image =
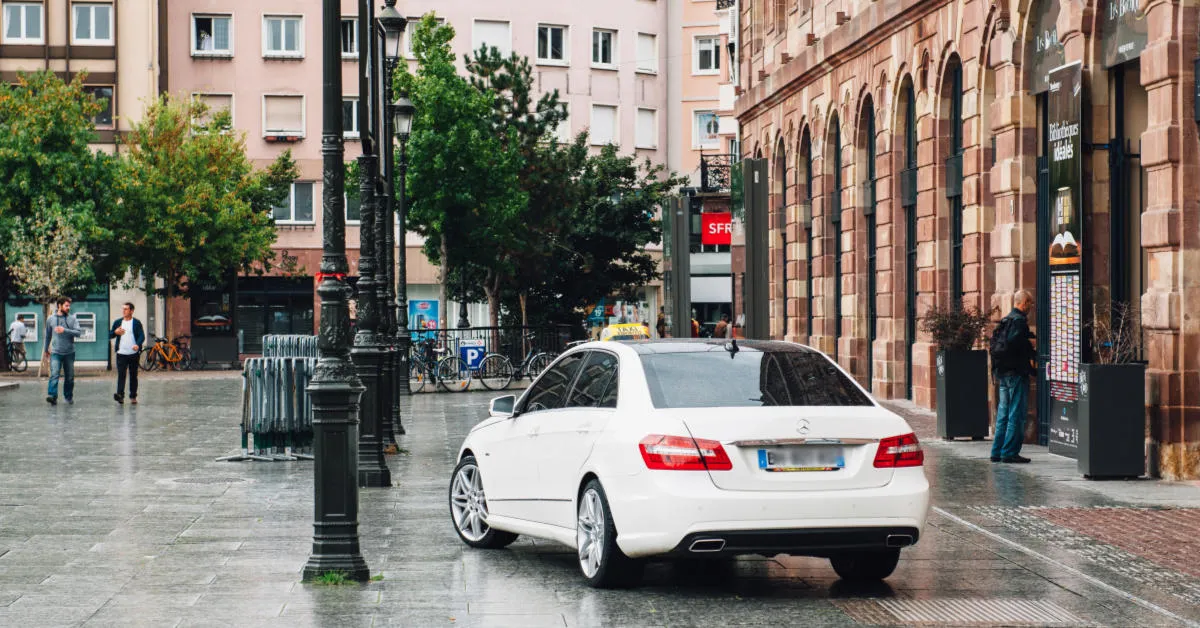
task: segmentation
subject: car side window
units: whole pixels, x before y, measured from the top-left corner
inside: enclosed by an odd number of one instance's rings
[[[567,402],[566,407],[616,407],[616,377],[618,370],[618,359],[615,355],[602,351],[593,351],[578,377]]]
[[[587,356],[587,351],[566,356],[542,375],[530,390],[523,407],[522,413],[528,413],[560,408],[574,377]]]

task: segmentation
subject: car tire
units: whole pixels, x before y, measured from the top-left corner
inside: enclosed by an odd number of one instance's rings
[[[880,581],[890,576],[897,566],[900,554],[900,549],[888,549],[879,551],[872,551],[850,552],[836,555],[830,558],[831,565],[837,574],[844,580],[851,582],[863,582]]]
[[[577,512],[577,556],[581,571],[590,586],[597,588],[622,588],[634,586],[640,583],[644,568],[644,561],[628,558],[616,544],[617,532],[605,493],[599,481],[593,478],[585,486],[580,496]]]
[[[481,549],[501,549],[511,544],[518,538],[517,534],[494,529],[487,522],[488,510],[479,468],[474,456],[465,456],[454,469],[449,489],[449,503],[452,524],[461,540],[470,547]]]

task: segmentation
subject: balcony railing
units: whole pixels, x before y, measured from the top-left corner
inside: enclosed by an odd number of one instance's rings
[[[701,187],[703,192],[726,192],[730,190],[731,180],[731,170],[738,157],[733,154],[712,154],[701,156]]]

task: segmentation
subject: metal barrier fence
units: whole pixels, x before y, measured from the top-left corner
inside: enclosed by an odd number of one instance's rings
[[[246,359],[243,366],[243,394],[241,436],[242,450],[240,454],[218,458],[219,461],[238,461],[253,460],[266,461],[311,459],[313,413],[311,399],[307,392],[317,361],[317,338],[313,336],[269,336],[263,338],[264,357]]]
[[[568,325],[550,326],[508,327],[479,327],[427,330],[410,330],[412,352],[422,351],[427,343],[439,349],[448,349],[450,354],[462,358],[473,365],[472,357],[480,359],[486,354],[501,353],[517,364],[531,351],[535,353],[548,352],[557,354],[565,350],[568,342],[583,338],[583,329],[574,330]]]

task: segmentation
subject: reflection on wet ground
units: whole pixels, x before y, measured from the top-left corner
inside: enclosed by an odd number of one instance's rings
[[[460,544],[448,521],[445,490],[458,445],[486,409],[487,393],[417,396],[406,410],[402,454],[389,459],[396,487],[361,491],[361,534],[364,556],[378,580],[362,586],[324,587],[298,584],[312,537],[312,462],[217,463],[214,458],[238,448],[240,378],[145,382],[142,406],[112,404],[108,381],[80,381],[75,406],[48,407],[30,382],[0,399],[0,625],[254,625],[405,626],[1048,625],[1171,626],[1200,621],[1198,579],[1099,540],[1087,514],[1127,504],[1008,467],[959,455],[956,444],[937,443],[927,449],[927,470],[934,488],[934,508],[924,539],[905,553],[895,576],[876,586],[854,588],[839,580],[823,559],[785,557],[653,564],[643,587],[628,591],[597,591],[582,585],[571,549],[524,538],[502,552],[472,551]]]

